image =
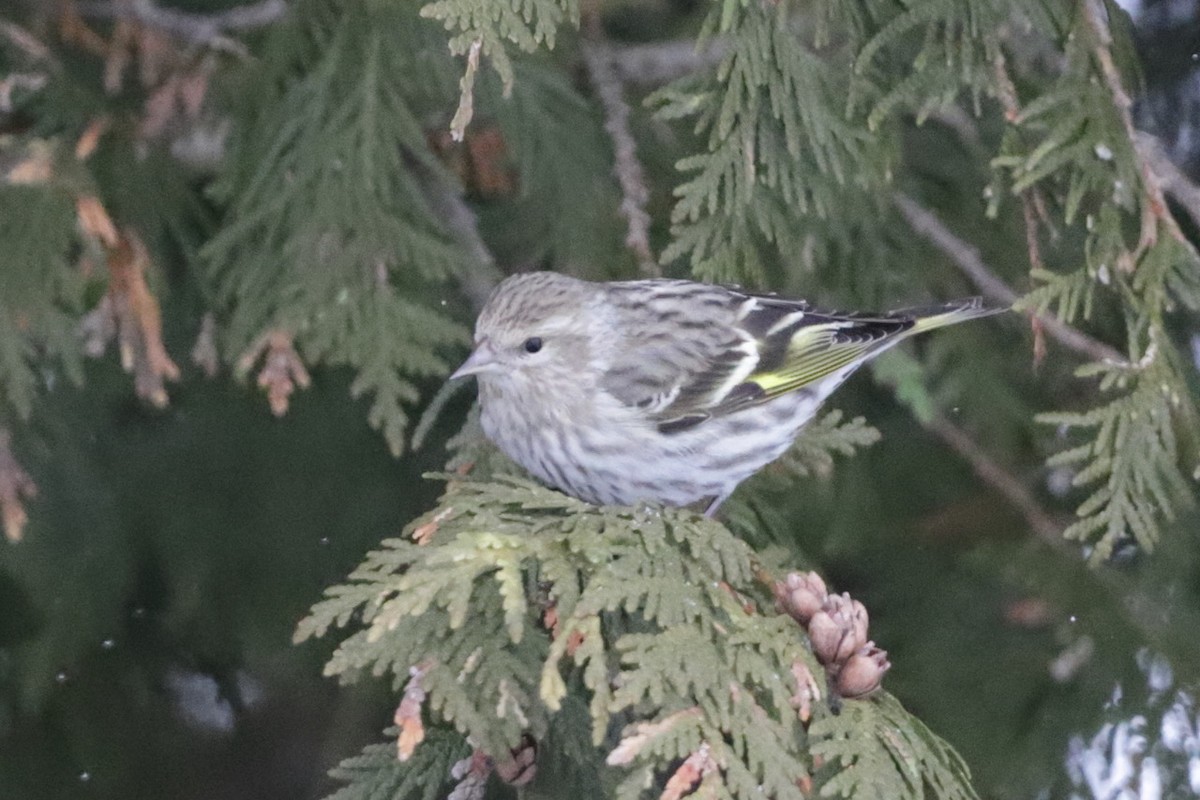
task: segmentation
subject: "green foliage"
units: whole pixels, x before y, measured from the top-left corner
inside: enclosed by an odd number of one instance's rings
[[[477,101],[480,126],[493,121],[503,133],[510,165],[516,177],[516,192],[502,203],[483,203],[479,209],[481,227],[494,251],[512,260],[568,271],[584,263],[601,275],[626,278],[632,265],[628,251],[622,247],[619,220],[614,211],[621,202],[611,174],[610,146],[598,112],[576,89],[559,66],[545,58],[527,58],[514,61],[517,82],[507,97],[491,75],[481,80]]]
[[[978,108],[979,100],[992,86],[994,65],[1001,52],[1000,41],[992,34],[1011,19],[1011,4],[972,0],[968,2],[924,2],[901,5],[873,4],[871,26],[855,26],[858,34],[866,37],[856,53],[850,106],[868,108],[867,126],[873,130],[901,113],[915,113],[918,123],[942,108],[953,106],[967,90]],[[1037,14],[1036,4],[1029,4]]]
[[[298,626],[297,640],[324,635],[333,627],[351,627],[325,669],[349,681],[364,673],[391,674],[400,686],[417,666],[429,713],[495,757],[510,752],[526,734],[543,743],[560,711],[584,696],[594,750],[575,753],[581,768],[620,769],[616,797],[635,798],[668,778],[681,760],[704,751],[718,767],[712,789],[727,798],[803,797],[796,781],[814,774],[812,739],[793,706],[801,690],[794,669],[821,674],[792,618],[774,612],[770,595],[755,587],[756,561],[752,550],[719,524],[676,509],[596,508],[519,479],[498,475],[489,481],[453,479],[440,506],[408,527],[414,539],[388,539]],[[848,705],[877,705],[906,760],[897,763],[855,754],[852,775],[831,769],[827,796],[866,797],[874,784],[902,787],[896,797],[973,797],[960,761],[889,699],[849,701]],[[859,739],[859,716],[835,713],[818,701],[819,741]],[[810,444],[811,454],[872,438],[857,421],[837,435],[836,416]],[[444,758],[406,767],[422,771],[422,786],[444,782]],[[373,786],[386,779],[368,770],[347,779]],[[365,796],[360,786],[345,797]]]
[[[1130,539],[1149,551],[1160,536],[1161,521],[1192,500],[1190,454],[1177,445],[1178,432],[1193,429],[1197,415],[1195,395],[1188,387],[1187,367],[1169,339],[1166,310],[1180,305],[1194,309],[1200,301],[1195,275],[1200,259],[1164,211],[1126,128],[1119,102],[1098,61],[1105,42],[1084,19],[1063,20],[1077,35],[1067,41],[1065,67],[1050,89],[1024,108],[1006,139],[1005,154],[993,162],[1016,191],[1053,192],[1069,225],[1083,212],[1083,263],[1065,272],[1037,268],[1032,274],[1037,286],[1018,307],[1054,314],[1070,323],[1093,316],[1100,301],[1119,306],[1124,320],[1127,362],[1088,364],[1077,371],[1080,378],[1098,378],[1101,392],[1119,394],[1115,400],[1086,411],[1041,414],[1039,420],[1083,432],[1089,440],[1051,457],[1049,465],[1075,468],[1074,486],[1099,485],[1076,510],[1079,520],[1064,532],[1067,537],[1093,543],[1092,564],[1108,558],[1116,545]]]
[[[0,261],[0,421],[10,409],[22,418],[29,417],[44,379],[40,372],[43,364],[57,359],[74,382],[82,380],[82,360],[75,333],[77,316],[83,304],[84,280],[71,264],[71,249],[77,245],[74,202],[68,193],[59,187],[7,185],[0,184],[0,242],[4,242]]]
[[[1117,7],[1088,4],[1064,6],[928,0],[906,4],[825,3],[808,15],[789,4],[727,2],[714,6],[705,32],[722,35],[728,50],[714,76],[692,77],[658,94],[662,119],[694,117],[706,150],[678,162],[685,176],[673,214],[673,240],[663,258],[687,257],[695,274],[716,281],[779,282],[772,269],[801,253],[806,263],[835,263],[842,258],[878,260],[880,234],[867,232],[863,217],[893,222],[877,205],[899,170],[932,169],[910,158],[897,140],[908,118],[944,120],[961,134],[954,146],[990,157],[989,215],[1021,214],[1034,287],[1017,307],[1052,314],[1073,325],[1115,310],[1124,327],[1125,354],[1135,364],[1153,340],[1164,354],[1143,392],[1125,369],[1126,396],[1092,411],[1042,417],[1092,431],[1091,444],[1073,450],[1081,484],[1101,480],[1104,486],[1079,508],[1080,522],[1068,534],[1100,545],[1093,553],[1105,558],[1115,541],[1130,535],[1145,546],[1156,541],[1163,520],[1190,497],[1188,451],[1175,446],[1176,428],[1196,417],[1194,392],[1186,387],[1189,368],[1171,343],[1166,310],[1197,305],[1200,260],[1169,217],[1157,185],[1134,144],[1127,97],[1128,30]],[[923,420],[930,420],[945,401],[988,400],[984,387],[1002,387],[1015,377],[999,359],[968,358],[981,369],[963,370],[942,354],[934,364],[948,376],[938,395],[928,389],[931,359],[891,352],[877,362],[874,374]],[[910,253],[896,252],[872,276],[856,263],[853,294],[874,297],[887,281],[900,286]],[[1008,437],[1026,404],[1005,390]],[[963,183],[962,175],[948,171],[928,176],[935,187]],[[1147,442],[1145,451],[1113,446],[1109,435]],[[1123,370],[1120,365],[1101,365],[1084,372]],[[826,266],[817,275],[837,275]]]
[[[331,777],[348,784],[330,796],[327,800],[374,800],[378,798],[408,798],[424,800],[433,800],[444,795],[443,789],[450,783],[451,770],[455,763],[469,755],[469,749],[461,737],[449,731],[434,730],[410,760],[405,762],[398,761],[395,745],[390,743],[370,745],[360,755],[346,759],[330,772]],[[388,735],[393,737],[397,730],[389,728]]]
[[[860,449],[879,442],[880,434],[876,429],[867,424],[863,417],[857,417],[842,424],[843,413],[835,410],[808,424],[798,437],[794,445],[778,462],[797,476],[827,475],[833,470],[833,455],[838,454],[848,457],[854,455]]]
[[[871,798],[921,796],[929,789],[939,798],[976,798],[969,784],[969,771],[962,758],[918,720],[911,717],[894,698],[885,695],[872,703],[847,703],[836,725],[831,716],[816,720],[810,728],[813,754],[822,758],[830,775],[822,790],[828,796]],[[853,738],[846,734],[846,722],[852,726]]]
[[[1059,74],[1051,76],[1047,87],[1020,109],[993,165],[1004,171],[1013,191],[1021,192],[1049,178],[1060,181],[1063,214],[1067,224],[1074,221],[1085,200],[1100,198],[1127,209],[1140,203],[1137,191],[1141,183],[1136,156],[1111,89],[1103,79],[1095,57],[1096,34],[1077,12],[1069,12],[1050,22],[1051,28],[1070,32],[1065,41],[1063,68]],[[1116,221],[1115,216],[1108,219],[1109,225],[1089,226],[1096,241],[1108,235],[1118,247],[1120,238],[1111,236],[1111,223]],[[1114,254],[1103,250],[1092,266]]]
[[[898,400],[909,408],[917,419],[923,422],[929,422],[936,415],[936,404],[925,382],[926,376],[921,364],[915,357],[903,350],[892,350],[873,361],[871,367],[875,380],[892,388]]]
[[[1154,340],[1137,364],[1092,364],[1079,369],[1080,378],[1099,377],[1100,392],[1120,392],[1119,396],[1108,404],[1083,413],[1041,414],[1042,422],[1094,433],[1088,442],[1056,454],[1049,463],[1079,469],[1072,480],[1075,486],[1099,485],[1077,510],[1078,520],[1064,532],[1065,537],[1095,542],[1090,559],[1095,564],[1109,558],[1115,546],[1132,536],[1139,546],[1152,551],[1159,535],[1157,520],[1161,514],[1173,519],[1175,509],[1190,500],[1191,488],[1179,469],[1180,451],[1175,432],[1177,415],[1192,413],[1181,425],[1195,429],[1194,410],[1182,400],[1186,387],[1179,386],[1176,370]]]
[[[402,452],[419,381],[448,374],[450,354],[458,355],[469,341],[463,316],[446,311],[461,306],[451,282],[476,267],[446,224],[444,198],[459,193],[455,178],[429,148],[427,119],[444,114],[453,91],[455,67],[435,26],[415,18],[404,4],[366,5],[312,0],[290,25],[276,32],[270,60],[245,79],[238,95],[259,97],[254,107],[239,108],[242,126],[234,132],[230,154],[212,193],[226,204],[225,223],[203,250],[218,307],[224,310],[222,331],[227,358],[253,357],[261,335],[273,329],[290,333],[308,362],[350,366],[357,374],[352,392],[373,398],[368,419],[382,430],[394,452]],[[517,189],[499,208],[528,217],[530,224],[511,227],[509,247],[527,251],[532,242],[541,250],[520,254],[559,265],[603,257],[580,229],[600,230],[615,203],[599,120],[557,71],[543,63],[518,61],[509,65],[523,79],[516,89],[481,80],[477,100],[480,112],[503,132],[504,153],[495,154],[491,170],[515,170]],[[423,81],[397,81],[395,76],[420,73]]]
[[[690,177],[675,190],[679,200],[672,211],[673,241],[663,255],[664,261],[687,256],[694,275],[707,280],[764,282],[768,257],[759,251],[769,245],[790,256],[807,250],[806,237],[850,239],[841,214],[842,203],[871,202],[870,195],[858,191],[877,183],[891,157],[889,143],[868,135],[843,114],[848,71],[839,53],[816,53],[789,21],[789,5],[729,2],[712,11],[707,30],[724,37],[729,47],[711,86],[691,79],[658,93],[659,116],[664,119],[696,117],[696,132],[707,139],[707,152],[685,157],[677,166]]]
[[[1083,262],[1064,272],[1038,268],[1031,273],[1038,286],[1018,304],[1022,308],[1055,312],[1060,319],[1073,323],[1093,316],[1098,302],[1118,303],[1124,319],[1128,362],[1085,365],[1078,373],[1082,378],[1100,377],[1101,391],[1122,393],[1116,400],[1089,411],[1040,415],[1043,422],[1093,432],[1090,441],[1051,457],[1049,464],[1076,467],[1075,486],[1100,485],[1076,510],[1080,518],[1064,535],[1095,543],[1091,558],[1094,564],[1108,557],[1116,544],[1131,537],[1148,550],[1160,536],[1160,521],[1193,495],[1184,473],[1191,471],[1176,443],[1176,424],[1186,430],[1196,417],[1195,399],[1166,329],[1165,311],[1178,304],[1194,308],[1199,300],[1194,276],[1200,260],[1172,223],[1165,222],[1161,201],[1130,136],[1121,88],[1112,83],[1123,78],[1105,67],[1104,59],[1126,47],[1120,11],[1106,6],[1109,23],[1092,23],[1086,11],[1074,11],[1053,20],[1054,29],[1068,31],[1061,71],[1051,76],[1047,89],[1021,109],[1006,133],[1000,156],[994,160],[998,185],[1008,183],[1013,192],[1037,192],[1053,196],[1068,226],[1083,212]]]
[[[704,279],[768,284],[846,307],[914,302],[975,292],[944,257],[915,252],[912,232],[889,204],[896,185],[933,206],[1012,284],[1033,283],[1020,304],[1119,343],[1123,358],[1084,366],[1070,383],[1058,353],[1031,375],[1030,354],[971,330],[881,358],[874,374],[922,422],[961,404],[966,427],[1009,460],[1031,459],[1049,436],[1028,424],[1037,406],[1073,409],[1041,415],[1070,445],[1048,461],[1088,491],[1066,536],[1088,543],[1095,563],[1129,540],[1148,550],[1195,493],[1195,372],[1180,351],[1173,313],[1200,308],[1200,260],[1173,220],[1133,140],[1123,96],[1131,87],[1119,10],[1108,4],[933,0],[796,2],[714,1],[699,37],[720,41],[721,61],[654,94],[657,122],[634,130],[643,162],[677,160],[678,176],[650,174],[653,194],[676,193],[663,261]],[[445,211],[465,196],[501,272],[541,266],[597,277],[627,277],[630,255],[620,250],[610,147],[571,53],[545,55],[580,18],[578,0],[301,0],[284,21],[251,44],[248,62],[204,52],[220,122],[231,126],[213,180],[178,169],[166,148],[135,133],[158,86],[109,91],[98,78],[100,57],[80,80],[78,43],[53,40],[45,63],[2,44],[1,80],[13,64],[47,83],[14,85],[16,113],[0,115],[0,166],[0,418],[28,415],[60,362],[71,377],[80,373],[76,323],[88,304],[73,204],[79,189],[56,180],[14,186],[8,164],[44,146],[56,168],[71,163],[121,227],[135,229],[187,294],[199,284],[226,361],[250,372],[269,334],[282,332],[311,365],[345,367],[394,453],[401,452],[422,390],[446,374],[467,343],[468,313],[457,292],[482,270]],[[802,721],[794,706],[796,664],[820,675],[799,629],[754,582],[764,558],[744,542],[786,541],[828,533],[801,528],[781,494],[879,438],[863,419],[832,412],[812,423],[779,465],[749,483],[725,510],[737,533],[681,510],[595,509],[524,481],[469,429],[455,441],[451,484],[439,506],[409,528],[429,541],[388,540],[300,626],[300,638],[347,629],[327,671],[345,679],[384,674],[408,690],[419,666],[427,740],[403,763],[391,744],[370,748],[334,774],[348,785],[335,797],[437,796],[454,782],[453,766],[475,746],[499,760],[530,735],[539,743],[539,783],[590,787],[598,796],[646,796],[700,752],[714,764],[700,790],[727,797],[798,797],[797,779],[812,778],[823,797],[972,797],[962,761],[887,695],[846,704],[839,716],[823,701]],[[99,116],[112,122],[88,164],[64,154]],[[859,475],[854,505],[871,506],[898,474]],[[842,484],[810,480],[830,495],[834,524],[849,525]],[[508,188],[489,196],[470,181],[479,158]],[[222,222],[196,262],[193,244],[205,227],[204,196]],[[499,131],[494,148],[444,142],[446,125],[459,137]]]
[[[412,90],[394,77],[439,63],[426,49],[420,26],[398,11],[368,11],[351,4],[334,18],[332,29],[285,31],[278,35],[329,37],[295,64],[291,52],[282,49],[283,65],[267,65],[264,81],[281,74],[278,96],[252,114],[236,136],[228,162],[213,192],[228,205],[225,224],[204,250],[218,303],[226,312],[225,345],[232,359],[247,353],[265,330],[281,329],[290,333],[310,360],[349,365],[357,371],[354,393],[372,395],[371,423],[382,429],[395,453],[402,450],[408,417],[405,406],[417,400],[416,379],[449,373],[447,355],[468,343],[465,325],[447,315],[435,300],[468,262],[426,199],[432,183],[450,181],[427,147],[419,115],[425,87]],[[299,13],[294,26],[312,24]]]
[[[502,0],[496,3],[485,0],[434,0],[421,8],[420,15],[443,22],[447,30],[458,32],[449,39],[449,50],[456,55],[466,54],[476,42],[481,54],[491,59],[504,84],[506,93],[511,90],[515,78],[513,64],[505,50],[506,43],[511,42],[524,52],[533,52],[542,44],[552,49],[560,26],[565,22],[575,26],[579,25],[579,6],[577,0]],[[469,85],[464,85],[464,92],[470,92]]]

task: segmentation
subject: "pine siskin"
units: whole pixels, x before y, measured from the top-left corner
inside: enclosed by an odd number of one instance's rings
[[[547,271],[510,276],[495,288],[476,324],[474,351],[452,377],[478,376],[483,430],[504,453],[549,485],[590,503],[624,505],[647,501],[679,506],[711,498],[706,514],[711,515],[745,478],[784,453],[827,396],[862,364],[910,335],[994,313],[975,298],[926,309],[910,309],[874,315],[825,313],[811,308],[806,302],[683,280],[643,280],[595,284]]]

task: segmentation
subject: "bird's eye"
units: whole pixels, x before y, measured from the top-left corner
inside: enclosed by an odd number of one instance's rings
[[[531,337],[524,341],[523,347],[526,352],[531,354],[539,352],[542,348],[543,342],[540,337]]]

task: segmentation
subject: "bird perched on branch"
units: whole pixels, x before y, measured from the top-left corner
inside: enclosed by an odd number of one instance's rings
[[[683,280],[641,280],[595,284],[548,271],[512,275],[495,288],[476,322],[474,351],[451,377],[478,376],[483,430],[502,451],[542,481],[589,503],[627,505],[646,500],[679,507],[707,498],[710,517],[743,480],[784,453],[827,396],[863,363],[911,335],[995,313],[975,298],[933,307],[874,314],[821,312],[802,301]]]

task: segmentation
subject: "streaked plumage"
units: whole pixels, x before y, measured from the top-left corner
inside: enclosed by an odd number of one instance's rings
[[[594,284],[547,271],[510,276],[495,289],[476,323],[475,350],[454,376],[478,375],[484,432],[509,456],[547,484],[591,503],[630,505],[643,500],[679,506],[710,498],[709,514],[746,478],[784,453],[827,396],[864,362],[914,333],[990,314],[977,298],[925,309],[911,309],[875,315],[826,313],[812,308],[805,302],[682,280],[647,280]]]

